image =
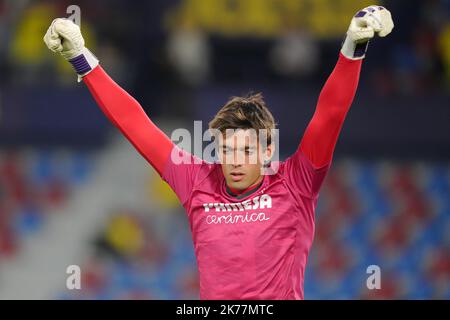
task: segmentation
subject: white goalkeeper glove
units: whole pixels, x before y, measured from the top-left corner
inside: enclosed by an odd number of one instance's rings
[[[85,47],[85,43],[80,30],[79,26],[70,20],[62,18],[57,18],[52,22],[43,39],[48,48],[52,51],[60,53],[63,57],[71,63],[78,75],[79,80],[90,72],[99,64],[99,60]]]
[[[375,6],[370,6],[358,12],[353,18],[347,33],[347,36],[343,44],[341,52],[347,58],[354,60],[359,60],[364,58],[368,47],[369,41],[377,35],[381,37],[385,37],[392,32],[394,25],[390,11],[383,7],[373,5]]]

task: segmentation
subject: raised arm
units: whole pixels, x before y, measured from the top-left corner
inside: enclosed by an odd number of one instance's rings
[[[305,132],[300,144],[300,148],[303,153],[313,164],[317,168],[323,167],[330,163],[339,135],[347,113],[352,103],[357,89],[362,62],[361,60],[357,61],[351,60],[341,54],[335,68],[322,90],[318,102],[314,115]]]
[[[89,50],[84,47],[84,40],[78,26],[68,19],[54,19],[43,40],[52,51],[58,52],[72,64],[79,76],[84,81],[101,109],[107,117],[126,137],[150,164],[162,175],[167,161],[174,146],[172,142],[147,116],[139,103],[109,77],[99,64],[98,60]]]
[[[321,92],[314,115],[307,128],[300,144],[300,149],[316,168],[324,167],[331,162],[333,153],[343,124],[354,98],[358,85],[362,62],[365,56],[369,41],[377,34],[383,37],[392,32],[393,24],[390,12],[383,7],[377,6],[372,6],[359,11],[353,18],[337,64]]]
[[[296,152],[287,160],[285,173],[287,178],[296,189],[298,193],[311,198],[317,197],[332,160],[333,153],[344,121],[354,98],[358,84],[362,63],[370,40],[377,34],[382,37],[388,35],[393,29],[393,24],[390,12],[381,6],[371,6],[360,11],[353,18],[341,51],[337,65],[327,81],[320,94],[314,115],[307,128]]]
[[[83,80],[87,86],[101,109],[108,118],[124,135],[150,164],[162,175],[164,168],[174,144],[147,116],[139,103],[118,85],[108,76],[101,66],[96,66],[92,72],[83,77]]]

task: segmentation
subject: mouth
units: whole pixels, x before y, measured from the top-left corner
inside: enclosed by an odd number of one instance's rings
[[[229,174],[231,175],[231,177],[233,181],[233,182],[237,182],[241,181],[244,178],[245,174],[243,173],[237,172],[233,172]]]

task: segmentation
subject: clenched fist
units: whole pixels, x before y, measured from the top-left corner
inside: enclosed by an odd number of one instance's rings
[[[59,53],[67,60],[71,63],[80,77],[84,76],[94,69],[98,65],[99,61],[85,46],[85,42],[81,33],[80,27],[70,20],[62,18],[57,18],[52,22],[43,39],[48,48],[52,51]]]
[[[394,25],[391,13],[385,8],[381,6],[370,6],[358,12],[353,18],[347,32],[347,36],[341,51],[343,55],[350,59],[363,59],[367,50],[368,42],[377,35],[381,37],[385,37],[392,32]]]

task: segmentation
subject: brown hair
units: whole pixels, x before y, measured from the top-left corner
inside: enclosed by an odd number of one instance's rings
[[[223,133],[228,129],[254,129],[256,130],[267,129],[267,144],[271,145],[271,129],[275,129],[276,125],[273,116],[266,105],[262,94],[260,93],[247,95],[246,97],[232,97],[219,111],[209,124],[209,129],[216,129]]]

